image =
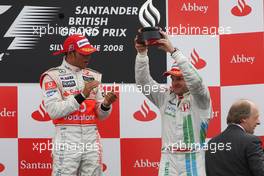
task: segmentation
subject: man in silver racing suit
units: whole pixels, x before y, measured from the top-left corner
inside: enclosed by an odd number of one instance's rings
[[[116,100],[116,96],[112,91],[103,97],[101,92],[98,86],[101,80],[101,74],[93,70],[86,68],[92,53],[96,51],[85,36],[75,34],[68,37],[63,44],[63,49],[53,54],[65,54],[65,56],[61,66],[54,68],[52,68],[42,74],[40,82],[43,92],[44,105],[47,112],[55,125],[56,134],[53,140],[53,163],[52,176],[102,176],[101,150],[100,137],[97,128],[97,123],[98,119],[105,119],[111,112],[111,104]]]
[[[165,32],[161,31],[163,38],[156,41],[156,43],[160,49],[170,53],[175,62],[170,70],[164,73],[165,76],[170,76],[172,80],[171,88],[165,90],[154,81],[150,74],[149,65],[149,59],[147,55],[148,49],[146,45],[137,42],[137,36],[135,40],[135,47],[138,53],[136,57],[135,70],[135,77],[137,86],[141,86],[159,87],[159,90],[155,89],[152,89],[151,93],[147,92],[143,92],[159,109],[161,114],[162,128],[162,143],[161,160],[159,170],[159,176],[205,176],[205,165],[203,145],[205,144],[205,138],[209,120],[211,116],[211,103],[209,91],[198,74],[196,70],[187,58],[183,55],[181,51],[173,47]]]

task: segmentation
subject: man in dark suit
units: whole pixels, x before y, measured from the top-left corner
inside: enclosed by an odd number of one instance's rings
[[[227,121],[228,126],[221,134],[216,137],[211,139],[208,144],[208,149],[206,152],[206,170],[207,176],[264,176],[264,153],[261,145],[261,141],[257,137],[253,135],[255,127],[260,124],[259,117],[259,113],[258,109],[254,103],[248,100],[237,100],[231,107],[228,114]]]

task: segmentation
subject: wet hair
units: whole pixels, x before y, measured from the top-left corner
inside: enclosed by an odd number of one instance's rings
[[[252,103],[251,105],[250,101],[243,99],[244,100],[239,100],[234,103],[231,107],[228,113],[227,120],[227,124],[233,123],[238,124],[240,124],[242,120],[242,119],[246,119],[250,117],[251,115]]]

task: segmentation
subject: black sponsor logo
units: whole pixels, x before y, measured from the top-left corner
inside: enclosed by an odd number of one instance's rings
[[[67,80],[74,79],[74,77],[72,76],[66,76],[64,77],[60,77],[61,80]]]
[[[62,81],[62,83],[63,87],[71,87],[76,86],[76,82],[73,80],[69,81]]]
[[[83,76],[83,80],[87,82],[90,82],[95,80],[94,77],[90,76]]]

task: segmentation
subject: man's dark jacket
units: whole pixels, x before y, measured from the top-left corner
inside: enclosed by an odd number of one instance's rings
[[[221,134],[216,137],[211,139],[208,144],[209,151],[207,149],[205,157],[206,163],[206,170],[207,176],[264,176],[264,154],[263,149],[261,145],[261,141],[255,136],[247,133],[240,127],[231,123]],[[218,146],[218,148],[215,149],[215,146]]]

